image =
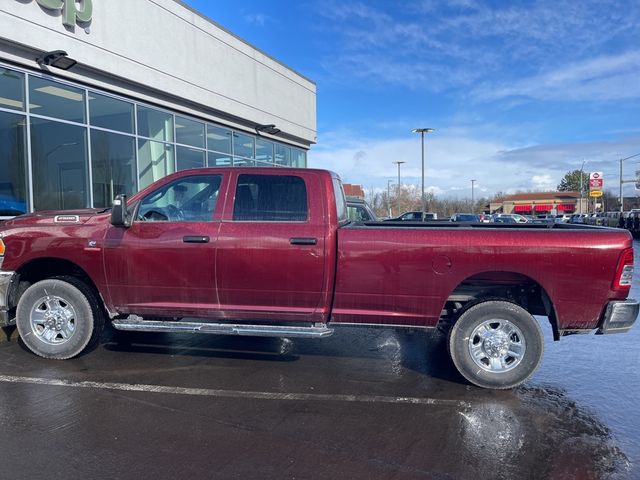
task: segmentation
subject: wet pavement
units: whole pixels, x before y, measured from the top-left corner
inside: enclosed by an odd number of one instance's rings
[[[36,358],[15,340],[0,343],[0,451],[4,452],[0,478],[23,479],[89,478],[94,479],[192,478],[471,479],[561,479],[640,478],[640,353],[640,327],[624,335],[567,337],[552,343],[550,328],[544,323],[546,341],[545,358],[539,372],[526,385],[512,391],[487,391],[468,385],[456,372],[447,356],[443,337],[436,332],[343,328],[323,340],[246,338],[163,334],[124,334],[108,330],[98,348],[76,359],[59,362]],[[640,279],[638,274],[631,295],[640,296]]]

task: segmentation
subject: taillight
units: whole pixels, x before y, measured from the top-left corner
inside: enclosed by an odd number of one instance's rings
[[[633,274],[634,256],[633,249],[631,248],[624,251],[621,256],[618,265],[614,285],[614,289],[627,288],[631,286]]]
[[[0,256],[4,256],[5,252],[5,247],[4,243],[0,237]]]

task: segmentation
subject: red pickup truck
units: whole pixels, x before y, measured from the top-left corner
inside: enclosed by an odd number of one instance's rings
[[[16,325],[26,346],[41,357],[63,359],[76,356],[97,340],[106,317],[120,330],[322,338],[341,325],[440,328],[448,332],[448,346],[453,363],[468,381],[486,388],[510,388],[528,379],[539,365],[543,351],[543,336],[536,315],[547,317],[557,341],[563,335],[597,330],[601,333],[626,332],[638,315],[638,302],[628,299],[633,269],[632,237],[624,230],[584,226],[390,222],[368,223],[349,222],[340,178],[331,172],[311,169],[219,168],[184,171],[163,178],[130,198],[117,196],[112,209],[33,213],[0,224],[0,324]]]

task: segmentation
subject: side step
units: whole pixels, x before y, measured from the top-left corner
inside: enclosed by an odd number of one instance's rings
[[[131,315],[126,319],[117,319],[112,321],[112,326],[118,330],[127,331],[178,333],[194,333],[226,335],[304,338],[323,338],[332,335],[334,330],[329,328],[324,324],[315,324],[309,327],[267,325],[229,324],[173,321],[157,321],[145,320],[139,316]]]

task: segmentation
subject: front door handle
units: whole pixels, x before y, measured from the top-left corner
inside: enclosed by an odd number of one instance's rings
[[[301,238],[290,238],[290,244],[293,245],[316,245],[317,243],[317,239],[315,238],[311,238],[303,237]]]
[[[184,236],[183,238],[183,242],[186,243],[209,243],[211,237],[207,236]]]

